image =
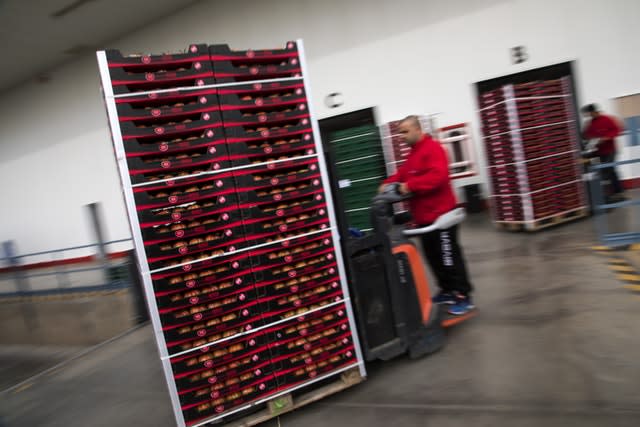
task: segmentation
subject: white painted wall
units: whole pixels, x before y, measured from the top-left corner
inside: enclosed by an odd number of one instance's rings
[[[472,121],[478,139],[473,82],[568,60],[576,60],[580,102],[597,102],[610,111],[610,98],[639,91],[640,49],[639,0],[614,0],[610,2],[591,0],[466,0],[462,1],[302,0],[245,1],[240,8],[235,0],[203,1],[107,46],[127,52],[158,52],[180,50],[192,42],[227,43],[238,49],[282,46],[286,40],[304,38],[315,105],[319,118],[377,105],[380,121],[394,120],[411,113],[442,112],[439,124]],[[15,239],[21,251],[29,252],[87,243],[92,241],[84,204],[96,201],[103,202],[108,239],[127,237],[129,232],[99,87],[98,70],[92,55],[53,71],[49,84],[27,84],[0,95],[0,192],[3,202],[0,226],[0,240]],[[509,47],[525,44],[531,59],[522,65],[510,64]],[[342,91],[346,104],[330,111],[322,103],[325,94]],[[484,175],[466,182],[483,182]]]

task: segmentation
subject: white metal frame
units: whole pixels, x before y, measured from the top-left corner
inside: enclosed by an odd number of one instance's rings
[[[169,355],[162,329],[151,278],[151,273],[173,269],[181,268],[184,264],[153,270],[149,270],[133,194],[131,188],[164,182],[164,180],[132,185],[119,123],[115,99],[133,96],[134,94],[114,95],[105,51],[98,51],[97,56],[104,98],[120,177],[136,253],[157,346],[168,387],[177,425],[181,427],[186,427],[171,366],[171,359],[186,354],[242,336],[258,332],[262,329],[287,322],[293,319],[284,319],[264,326],[191,349]],[[195,425],[200,426],[262,403],[279,395],[284,394],[338,374],[357,366],[361,375],[366,376],[365,366],[350,298],[337,224],[331,192],[331,188],[320,136],[318,123],[315,116],[307,74],[307,65],[302,40],[296,40],[303,77],[296,77],[258,80],[259,83],[302,80],[305,88],[316,150],[316,154],[297,157],[296,159],[317,158],[329,217],[330,227],[316,232],[250,247],[208,258],[191,262],[185,264],[193,264],[214,258],[223,257],[279,243],[313,234],[331,232],[343,296],[342,300],[314,310],[308,313],[324,310],[331,306],[344,303],[352,336],[356,357],[356,362],[348,366],[262,399],[249,403],[244,406],[210,418]],[[179,90],[197,90],[220,87],[251,84],[245,81],[194,87],[185,87],[134,93],[137,96],[150,93],[159,93]],[[244,166],[202,173],[202,175],[215,174],[231,170],[250,168],[261,168],[268,164],[282,162],[277,160],[254,165]]]
[[[131,189],[131,182],[118,117],[117,110],[110,77],[106,55],[105,51],[97,51],[97,57],[101,79],[103,95],[107,111],[118,168],[134,244],[134,248],[137,257],[139,270],[144,288],[157,346],[164,372],[177,425],[182,427],[186,425],[182,412],[177,389],[168,355],[166,343],[162,330],[158,309],[156,302],[139,222],[137,217],[135,201]]]

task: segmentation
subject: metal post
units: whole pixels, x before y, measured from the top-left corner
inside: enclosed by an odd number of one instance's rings
[[[17,255],[17,249],[14,241],[10,240],[2,243],[4,253],[9,262],[11,274],[15,283],[17,293],[22,296],[28,295],[31,288],[28,278],[20,267],[19,258]],[[35,329],[37,323],[35,315],[35,311],[29,302],[22,303],[21,309],[26,326],[30,329]]]
[[[9,262],[11,274],[14,280],[16,291],[20,294],[24,294],[31,290],[31,288],[28,279],[20,267],[19,263],[19,259],[16,253],[17,252],[15,242],[11,240],[9,241],[4,241],[2,245],[5,255]]]
[[[97,260],[103,267],[103,284],[107,284],[111,283],[111,279],[109,269],[109,262],[106,250],[104,232],[100,215],[100,207],[99,203],[92,203],[85,205],[88,209],[90,217],[92,229],[95,237],[97,248],[96,256]]]

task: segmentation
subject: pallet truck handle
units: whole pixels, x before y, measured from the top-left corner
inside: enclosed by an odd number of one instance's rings
[[[466,216],[465,208],[456,208],[438,217],[435,222],[428,226],[419,228],[407,229],[402,232],[406,236],[415,236],[441,229],[447,229],[462,222]]]

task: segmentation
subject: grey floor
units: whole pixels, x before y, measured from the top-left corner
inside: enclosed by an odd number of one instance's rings
[[[535,234],[497,232],[483,215],[467,219],[462,231],[462,240],[475,286],[479,316],[450,330],[447,346],[437,354],[415,361],[404,358],[369,365],[369,378],[364,383],[269,423],[265,426],[443,426],[637,426],[640,418],[640,343],[637,332],[640,325],[640,296],[624,288],[607,266],[607,258],[591,250],[594,240],[590,219]],[[8,427],[120,426],[153,427],[173,426],[172,415],[151,332],[148,326],[137,330],[15,390],[0,395],[0,413]]]

